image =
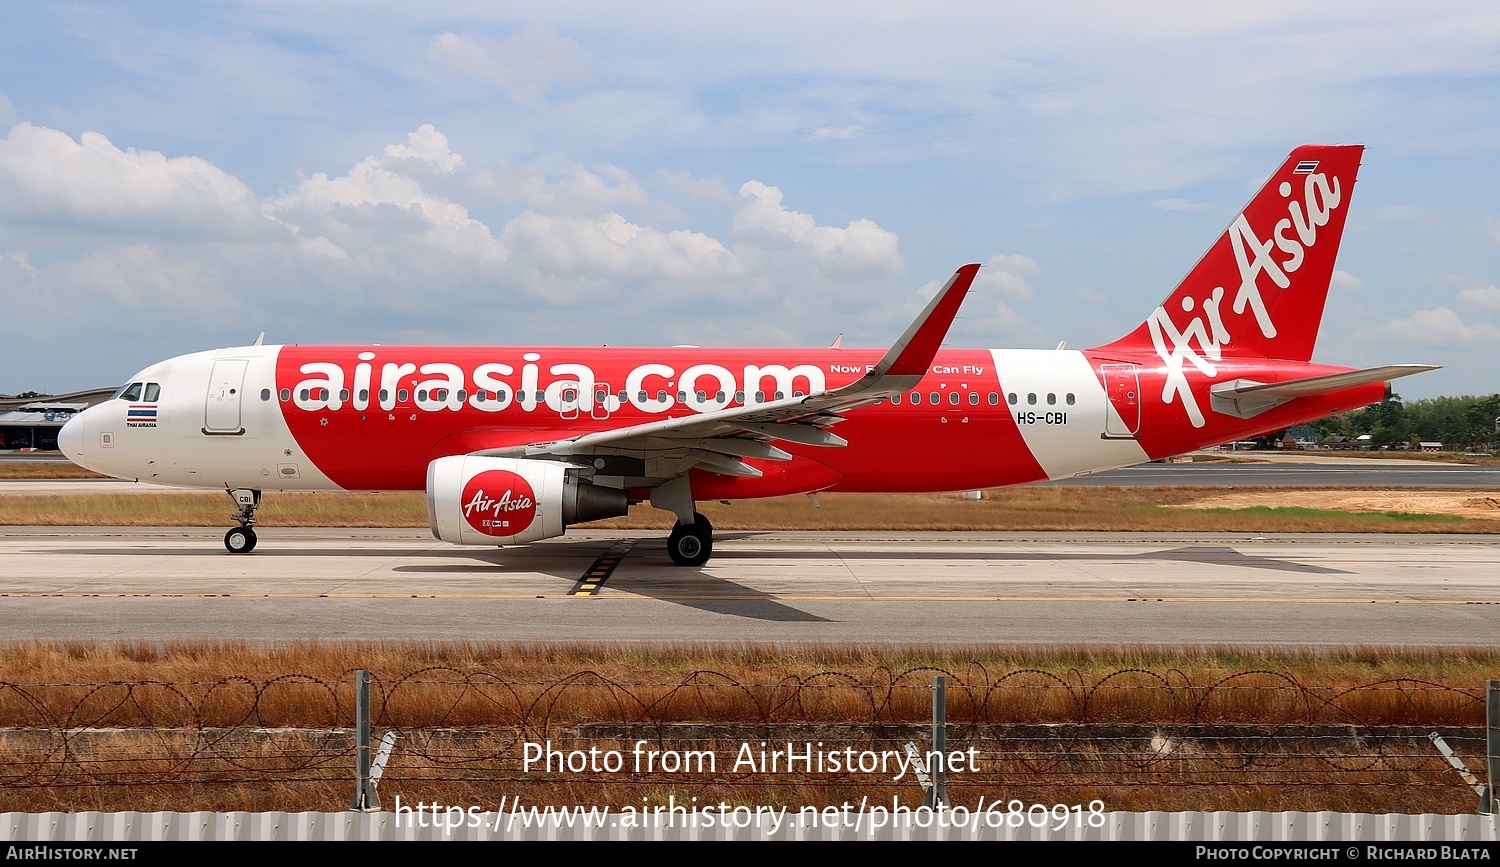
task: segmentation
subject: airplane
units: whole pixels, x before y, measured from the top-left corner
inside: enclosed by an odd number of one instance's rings
[[[677,516],[666,547],[676,565],[701,567],[713,553],[713,529],[696,502],[832,492],[949,492],[1023,484],[1128,466],[1285,428],[1387,399],[1394,378],[1434,369],[1433,365],[1401,364],[1358,370],[1310,361],[1364,146],[1306,145],[1294,149],[1164,302],[1123,338],[1083,351],[941,348],[979,265],[961,266],[889,349],[808,348],[300,345],[249,345],[179,356],[142,369],[114,398],[78,414],[60,430],[59,447],[76,464],[108,475],[162,484],[227,490],[237,506],[223,544],[230,553],[250,553],[263,490],[426,490],[430,529],[439,540],[463,545],[512,546],[561,535],[572,525],[622,515],[642,501]]]

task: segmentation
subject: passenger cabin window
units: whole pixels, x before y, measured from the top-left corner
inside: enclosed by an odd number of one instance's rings
[[[271,400],[271,390],[268,388],[266,388],[261,390],[261,397],[262,401],[267,402]]]
[[[979,405],[980,401],[978,393],[969,393],[969,402],[971,406],[975,406]]]
[[[939,392],[934,391],[930,393],[930,403],[935,406],[941,404],[941,396]]]
[[[994,406],[998,404],[999,400],[999,395],[993,391],[988,394],[988,401],[989,405]]]
[[[404,404],[408,399],[409,391],[403,388],[404,389],[398,389],[397,394],[397,401]]]
[[[1027,398],[1027,403],[1030,405],[1035,405],[1037,402],[1037,395],[1034,393],[1028,393]]]
[[[1075,404],[1075,395],[1072,393],[1068,393],[1066,396],[1066,403],[1071,406]]]
[[[160,394],[160,385],[157,383],[146,383],[144,391],[144,402],[158,402]]]
[[[950,404],[955,406],[959,405],[960,401],[960,396],[958,392],[953,392],[949,394],[949,400]]]
[[[366,387],[359,390],[359,401],[362,403],[367,403],[369,399],[369,391]]]
[[[1049,393],[1047,396],[1047,402],[1048,406],[1056,404],[1056,397],[1055,393]]]
[[[900,405],[902,402],[902,395],[899,393],[892,395],[891,401],[893,405]]]
[[[280,401],[289,401],[291,398],[291,390],[288,388],[282,388],[279,393]]]
[[[1008,393],[1008,405],[1016,405],[1018,402],[1018,397],[1016,393]]]
[[[143,383],[137,382],[129,384],[120,395],[121,398],[128,401],[139,401],[143,386]]]

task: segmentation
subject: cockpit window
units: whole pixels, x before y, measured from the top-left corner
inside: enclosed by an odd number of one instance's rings
[[[129,401],[136,401],[140,399],[143,383],[136,382],[128,385],[120,394],[120,398]]]
[[[160,385],[157,383],[147,383],[144,390],[144,401],[153,403],[159,401],[160,391]]]

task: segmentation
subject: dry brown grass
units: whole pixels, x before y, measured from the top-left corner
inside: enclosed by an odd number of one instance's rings
[[[67,461],[0,461],[0,479],[31,479],[38,480],[83,478],[84,479],[105,479],[109,477],[83,468]]]
[[[1239,510],[1197,511],[1175,508],[1232,493],[1230,488],[1111,488],[1023,487],[985,491],[983,500],[973,501],[954,495],[821,494],[821,510],[804,496],[720,503],[707,501],[699,506],[719,530],[1060,531],[1161,532],[1251,532],[1500,533],[1500,518],[1455,518],[1447,515],[1391,514],[1350,505],[1346,513],[1335,510],[1314,514]],[[217,526],[225,524],[231,505],[221,493],[48,495],[0,497],[0,526]],[[404,493],[276,493],[268,494],[258,515],[265,526],[382,527],[426,527],[427,518],[424,494]],[[674,520],[670,514],[642,505],[633,507],[629,516],[582,526],[595,528],[668,530]],[[1256,497],[1274,502],[1280,491],[1288,503],[1304,501],[1313,489],[1256,489]]]
[[[1402,743],[1356,757],[1353,745],[1311,749],[1299,741],[1212,743],[1182,726],[1218,724],[1271,732],[1289,725],[1471,727],[1483,723],[1482,684],[1500,669],[1496,648],[1411,649],[1077,648],[581,643],[302,643],[276,646],[199,641],[159,643],[31,642],[0,645],[0,725],[70,729],[65,769],[57,734],[13,730],[0,737],[0,810],[94,809],[337,810],[350,794],[348,735],[310,729],[347,729],[352,718],[352,671],[363,666],[375,672],[376,727],[401,729],[403,739],[380,790],[383,798],[495,807],[503,794],[530,804],[656,804],[672,795],[701,803],[823,805],[862,798],[915,804],[916,787],[856,774],[719,774],[704,776],[522,772],[521,742],[551,738],[561,748],[631,749],[641,735],[659,749],[710,749],[727,765],[743,742],[807,740],[879,750],[921,736],[934,672],[948,675],[950,748],[977,747],[982,771],[950,779],[954,802],[974,805],[980,796],[1052,804],[1103,800],[1109,809],[1325,809],[1376,812],[1460,812],[1472,809],[1472,796],[1434,755]],[[1182,733],[1166,751],[1117,732],[1130,722]],[[1053,733],[1015,735],[1017,723],[1084,724]],[[14,787],[37,768],[65,774]]]
[[[0,647],[0,669],[14,689],[0,689],[0,726],[39,725],[47,718],[123,726],[164,725],[234,726],[252,717],[259,726],[337,725],[350,705],[349,680],[357,667],[375,672],[386,724],[404,727],[511,725],[539,727],[589,720],[645,721],[918,722],[927,718],[930,675],[943,672],[949,679],[950,719],[956,722],[1135,722],[1411,725],[1472,725],[1482,722],[1483,710],[1468,693],[1500,670],[1500,651],[1490,648],[1419,650],[1359,649],[1295,652],[1266,649],[1075,648],[1051,651],[1011,647],[924,647],[716,644],[376,643],[263,645],[197,641],[165,643],[14,643]],[[26,684],[53,684],[34,695]]]

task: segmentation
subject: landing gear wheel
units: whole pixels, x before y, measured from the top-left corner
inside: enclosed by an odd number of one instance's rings
[[[225,535],[224,542],[226,549],[231,553],[237,554],[248,553],[254,549],[257,541],[257,537],[253,529],[249,527],[237,527],[229,530]]]
[[[668,540],[668,552],[675,565],[693,567],[702,565],[710,559],[712,552],[712,524],[701,514],[695,513],[694,524],[684,525],[679,522],[675,525]]]

